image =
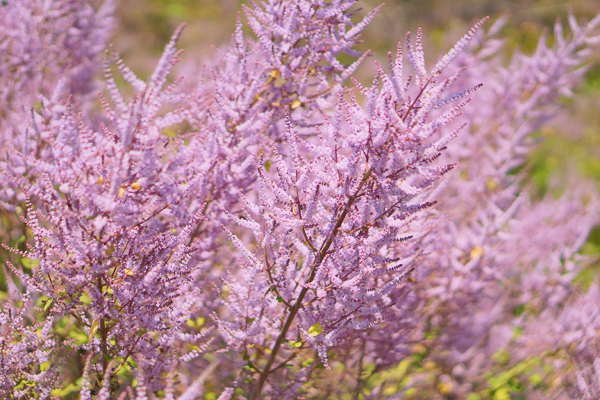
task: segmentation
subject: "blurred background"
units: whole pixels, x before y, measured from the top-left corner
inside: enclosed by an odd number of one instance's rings
[[[566,17],[570,11],[581,21],[591,19],[600,12],[600,0],[578,0],[572,1],[544,0],[392,0],[385,3],[384,7],[364,32],[359,50],[372,50],[376,58],[383,59],[388,51],[395,51],[397,42],[404,39],[407,31],[415,31],[419,27],[423,28],[426,54],[433,58],[448,50],[472,25],[486,15],[491,17],[486,26],[490,27],[496,19],[506,15],[507,21],[499,36],[507,40],[507,62],[512,51],[517,48],[526,53],[534,51],[540,36],[545,33],[553,41],[553,25],[557,19],[563,21],[568,32]],[[178,48],[186,49],[182,59],[183,64],[195,64],[199,67],[213,56],[219,47],[227,45],[234,29],[236,18],[244,2],[239,0],[129,0],[120,2],[117,13],[118,23],[113,39],[115,47],[128,65],[142,77],[147,77],[175,28],[183,22],[186,26]],[[600,84],[600,62],[591,64],[574,99],[565,99],[562,112],[539,133],[540,146],[530,157],[528,168],[531,172],[532,189],[537,196],[542,196],[550,190],[558,196],[568,180],[575,176],[594,180],[600,189]],[[600,254],[600,228],[596,228],[581,252],[587,254]],[[380,4],[380,0],[362,0],[357,3],[361,9],[356,16],[357,21]],[[358,79],[368,83],[373,75],[373,63],[368,59],[358,71]],[[600,268],[600,262],[580,276],[583,283],[590,283]],[[595,59],[600,61],[600,46]]]

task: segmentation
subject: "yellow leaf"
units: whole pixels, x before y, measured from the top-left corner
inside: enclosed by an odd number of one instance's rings
[[[417,344],[412,348],[413,352],[418,353],[425,353],[427,351],[426,347],[421,344]]]
[[[104,177],[100,176],[99,175],[97,182],[97,184],[103,184],[104,182]]]
[[[119,187],[118,196],[119,197],[124,197],[125,193],[125,188],[121,187],[120,189]]]
[[[386,386],[383,391],[383,394],[387,396],[391,396],[398,392],[398,389],[394,386]]]
[[[178,133],[174,129],[170,128],[164,128],[161,133],[166,136],[171,137],[176,137]]]
[[[436,366],[435,362],[431,361],[428,361],[423,364],[423,368],[428,371],[432,370],[436,368]]]
[[[137,182],[133,182],[131,186],[133,190],[134,190],[138,191],[137,190],[141,189],[141,185],[136,181]]]
[[[443,395],[446,395],[451,393],[453,389],[453,387],[452,383],[448,382],[440,382],[437,384],[437,388],[439,392]]]
[[[281,74],[281,72],[280,71],[276,69],[272,69],[270,73],[270,77],[272,78],[276,78],[280,76]]]
[[[282,86],[287,82],[286,79],[280,77],[276,79],[275,79],[274,83],[275,87],[279,87],[278,88]]]
[[[298,99],[294,100],[291,104],[291,109],[295,109],[302,105],[302,102],[299,100]]]
[[[471,259],[477,258],[483,255],[484,252],[482,247],[478,246],[476,246],[471,250],[470,255]]]
[[[126,273],[125,274],[131,277],[135,276],[134,275],[134,272],[130,269],[125,269],[122,271]]]
[[[88,337],[88,341],[91,341],[92,339],[95,335],[98,330],[99,326],[99,320],[94,320],[92,323]]]
[[[313,325],[308,329],[308,333],[312,336],[317,336],[323,332],[323,329],[319,322]]]

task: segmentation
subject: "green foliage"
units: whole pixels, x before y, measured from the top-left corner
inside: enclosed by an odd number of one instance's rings
[[[323,332],[323,329],[320,323],[317,323],[313,325],[308,329],[308,333],[312,336],[317,336]]]
[[[591,65],[585,75],[585,81],[584,90],[590,94],[593,94],[589,92],[591,92],[600,90],[600,65]]]

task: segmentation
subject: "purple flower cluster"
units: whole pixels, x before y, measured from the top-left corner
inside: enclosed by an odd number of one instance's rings
[[[172,81],[169,76],[182,53],[175,46],[184,26],[177,28],[147,82],[138,78],[107,43],[115,9],[109,0],[96,11],[88,1],[41,1],[2,2],[0,13],[0,191],[5,292],[0,292],[0,395],[7,398],[65,398],[79,393],[81,399],[270,398],[404,398],[421,389],[430,398],[495,398],[502,388],[487,378],[498,369],[498,354],[510,353],[504,368],[528,374],[532,358],[551,365],[560,383],[527,387],[533,397],[571,392],[588,397],[598,392],[598,289],[596,281],[584,295],[573,281],[591,261],[578,253],[598,219],[598,202],[594,189],[578,181],[560,198],[533,199],[526,188],[527,172],[517,172],[536,143],[531,136],[560,109],[560,96],[570,96],[598,39],[592,36],[600,17],[582,27],[570,16],[571,36],[565,39],[560,24],[555,27],[555,44],[549,47],[543,37],[534,55],[515,53],[507,64],[501,55],[502,41],[495,38],[502,21],[482,33],[483,18],[431,68],[427,69],[420,30],[393,54],[386,69],[376,62],[376,76],[370,86],[347,82],[367,55],[354,50],[360,36],[379,8],[356,23],[355,1],[276,0],[243,8],[254,39],[244,37],[240,16],[230,45],[204,68]],[[104,91],[95,97],[96,73],[104,74]],[[342,52],[356,60],[348,66],[339,61]]]

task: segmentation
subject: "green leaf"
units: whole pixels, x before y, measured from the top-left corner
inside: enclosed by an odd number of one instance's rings
[[[66,398],[69,394],[74,393],[80,391],[81,387],[81,378],[75,383],[71,383],[68,385],[63,389],[55,389],[50,393],[54,396],[57,396],[61,398]]]
[[[43,308],[44,312],[48,311],[52,306],[54,303],[54,299],[50,298],[52,299],[47,300]]]
[[[87,343],[87,338],[85,334],[77,332],[76,332],[73,327],[68,333],[68,336],[72,338],[76,339],[76,344],[78,344],[78,345]]]
[[[521,337],[523,333],[524,328],[519,326],[514,326],[513,329],[513,334],[515,339]]]
[[[22,265],[27,268],[31,269],[39,264],[39,260],[36,260],[27,258],[23,258],[21,261]]]
[[[264,164],[264,166],[267,172],[269,172],[272,164],[270,160],[267,160]]]
[[[533,373],[528,379],[528,381],[534,385],[538,385],[542,383],[543,381],[543,376],[539,373]]]
[[[525,360],[515,366],[509,370],[499,375],[494,376],[488,380],[489,386],[489,391],[496,392],[508,385],[510,380],[515,377],[517,377],[522,374],[528,369],[533,366],[539,363],[541,359],[536,357],[531,359]],[[505,395],[501,393],[497,396],[502,396]]]
[[[91,297],[88,293],[82,293],[82,294],[79,299],[82,302],[86,305],[88,305],[92,302]]]
[[[313,325],[308,329],[308,333],[312,336],[317,336],[323,332],[323,329],[319,322]]]
[[[314,364],[315,359],[313,358],[310,358],[306,359],[306,360],[302,362],[302,366],[305,367],[312,364],[313,362]]]

